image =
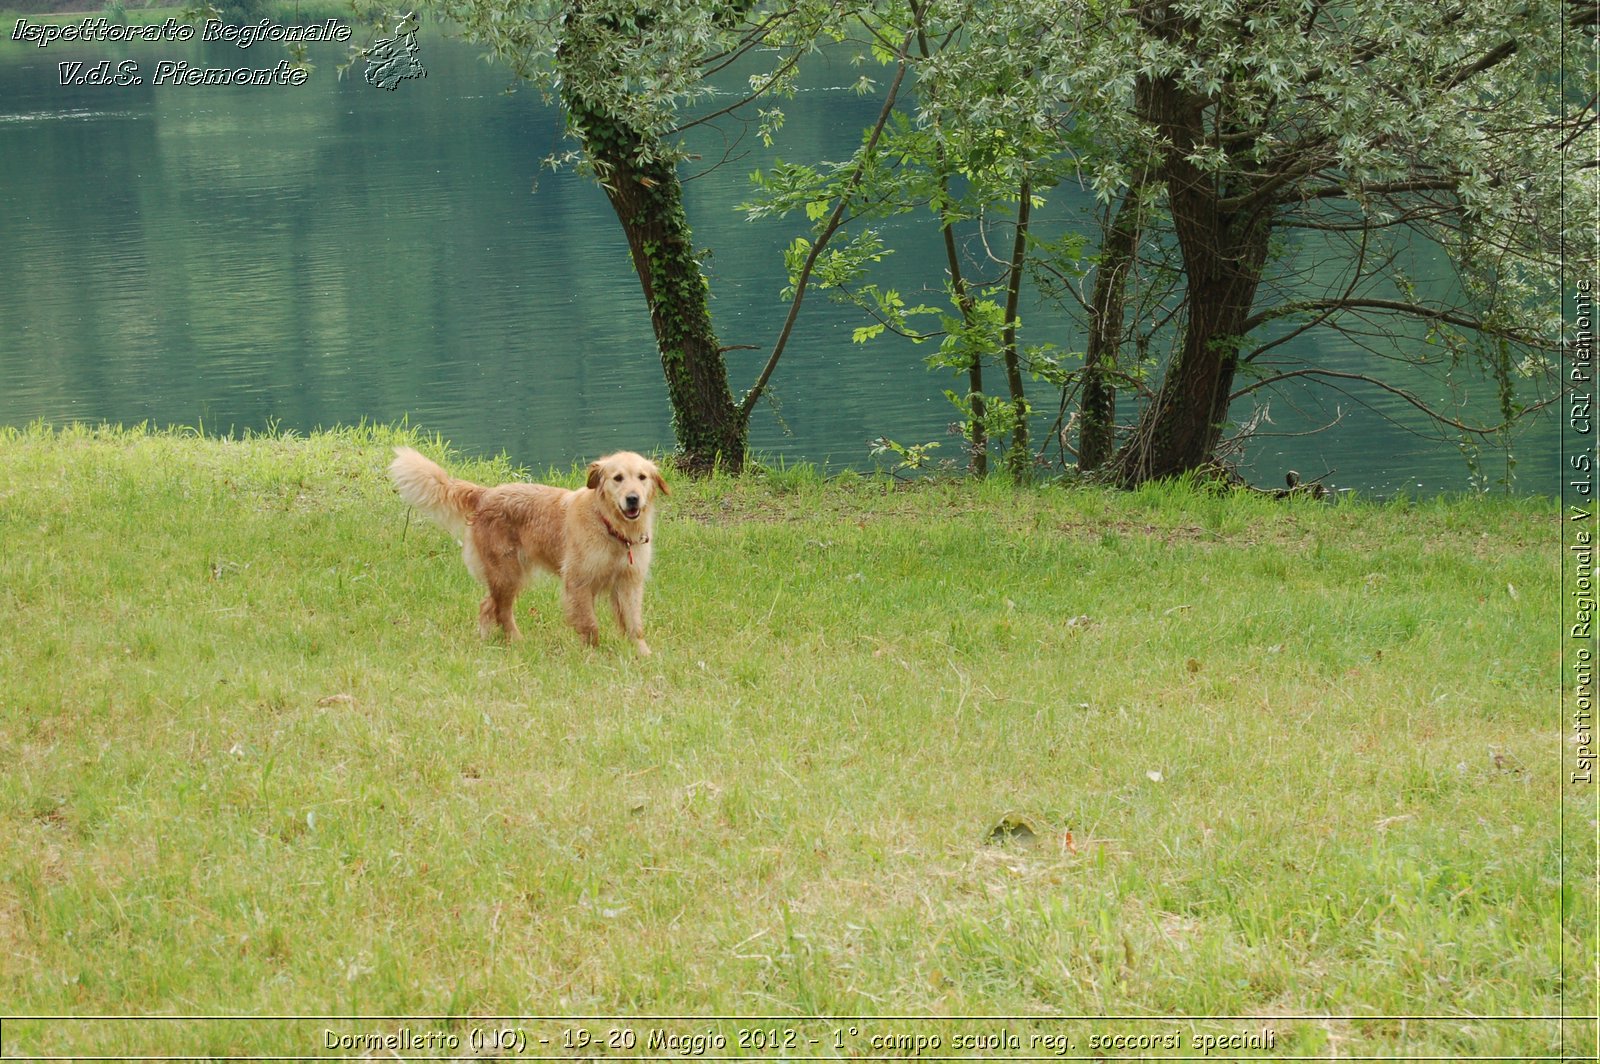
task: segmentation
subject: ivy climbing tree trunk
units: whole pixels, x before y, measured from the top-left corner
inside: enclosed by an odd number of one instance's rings
[[[1091,302],[1091,316],[1080,395],[1080,423],[1078,465],[1083,472],[1093,472],[1105,465],[1114,454],[1117,386],[1114,377],[1118,364],[1124,330],[1125,298],[1141,233],[1140,215],[1144,181],[1143,175],[1126,188],[1102,242]]]
[[[708,284],[693,250],[692,236],[683,207],[682,188],[675,161],[657,144],[644,145],[642,136],[619,118],[604,113],[563,83],[562,100],[627,238],[633,264],[648,304],[666,381],[681,465],[690,473],[707,473],[718,467],[736,473],[743,470],[747,430],[730,391],[723,354],[714,331],[708,304]]]
[[[1025,270],[1033,184],[1025,173],[1019,184],[1019,203],[1012,254],[1007,273],[1007,297],[1002,338],[1002,352],[1014,416],[1011,443],[1006,455],[1006,467],[1013,481],[1021,483],[1028,479],[1032,464],[1028,428],[1029,407],[1024,392],[1022,363],[1017,341],[1018,315],[1022,277]]]

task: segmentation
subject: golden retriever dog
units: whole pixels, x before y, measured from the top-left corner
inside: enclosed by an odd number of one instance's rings
[[[403,500],[445,528],[462,543],[466,568],[488,589],[479,609],[479,634],[488,639],[497,624],[510,642],[521,638],[514,616],[514,602],[535,569],[553,573],[561,579],[564,616],[590,646],[598,645],[595,598],[608,593],[618,624],[642,656],[652,653],[643,635],[643,592],[652,557],[652,538],[656,495],[670,493],[655,464],[638,454],[622,451],[597,460],[588,467],[586,487],[576,490],[537,484],[513,483],[489,488],[450,476],[444,469],[409,447],[399,447],[388,471]]]

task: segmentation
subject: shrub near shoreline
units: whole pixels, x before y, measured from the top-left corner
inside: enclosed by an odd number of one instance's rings
[[[212,1014],[1217,1015],[1272,1017],[1277,1054],[1549,1055],[1566,1045],[1555,1022],[1316,1020],[1311,1016],[1550,1016],[1593,993],[1594,883],[1560,869],[1594,834],[1586,797],[1560,817],[1556,507],[1539,498],[1332,506],[1153,487],[1130,493],[820,476],[805,468],[672,484],[647,608],[657,655],[638,662],[605,622],[598,652],[569,638],[549,580],[524,594],[523,644],[480,643],[471,622],[478,594],[447,535],[408,517],[381,474],[394,443],[412,443],[481,483],[517,473],[390,429],[223,441],[179,433],[33,429],[0,433],[0,605],[11,622],[0,666],[0,997],[26,1015]],[[6,1023],[7,1050],[26,1053],[302,1051],[288,1027]],[[952,1043],[972,1029],[930,1021],[909,1032]]]

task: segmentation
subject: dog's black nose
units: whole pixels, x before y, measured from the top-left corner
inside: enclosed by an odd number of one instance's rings
[[[635,510],[639,507],[640,501],[638,494],[630,493],[625,498],[626,507],[630,510]]]

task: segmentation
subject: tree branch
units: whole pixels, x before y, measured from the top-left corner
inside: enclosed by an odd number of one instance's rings
[[[1491,427],[1471,426],[1452,418],[1430,407],[1427,403],[1406,391],[1364,374],[1314,368],[1306,368],[1286,372],[1254,382],[1230,394],[1229,402],[1263,388],[1289,379],[1312,376],[1361,382],[1395,395],[1420,410],[1435,421],[1467,433],[1482,436],[1492,435],[1506,428],[1508,423]]]
[[[1382,183],[1358,186],[1355,191],[1368,195],[1386,195],[1422,191],[1456,191],[1461,181],[1456,177]],[[1341,184],[1297,191],[1294,196],[1287,198],[1282,202],[1293,202],[1316,198],[1351,198],[1352,190]]]
[[[786,60],[761,86],[732,104],[703,116],[693,119],[667,131],[667,136],[676,136],[696,126],[709,122],[738,110],[764,95],[775,85],[779,83],[782,77],[798,63],[802,55],[798,51]]]
[[[737,412],[741,425],[747,424],[789,340],[815,264],[821,253],[841,225],[851,196],[860,184],[878,142],[891,114],[907,68],[907,53],[914,35],[908,32],[899,49],[897,71],[888,91],[882,110],[863,150],[861,158],[839,198],[839,202],[813,244],[799,275],[789,309],[777,340],[759,376],[740,404]]]
[[[1490,331],[1483,322],[1440,309],[1397,300],[1367,298],[1355,299],[1336,299],[1308,300],[1283,305],[1253,316],[1246,321],[1243,331],[1248,332],[1274,319],[1305,311],[1329,311],[1366,309],[1391,311],[1429,319],[1476,331]]]

